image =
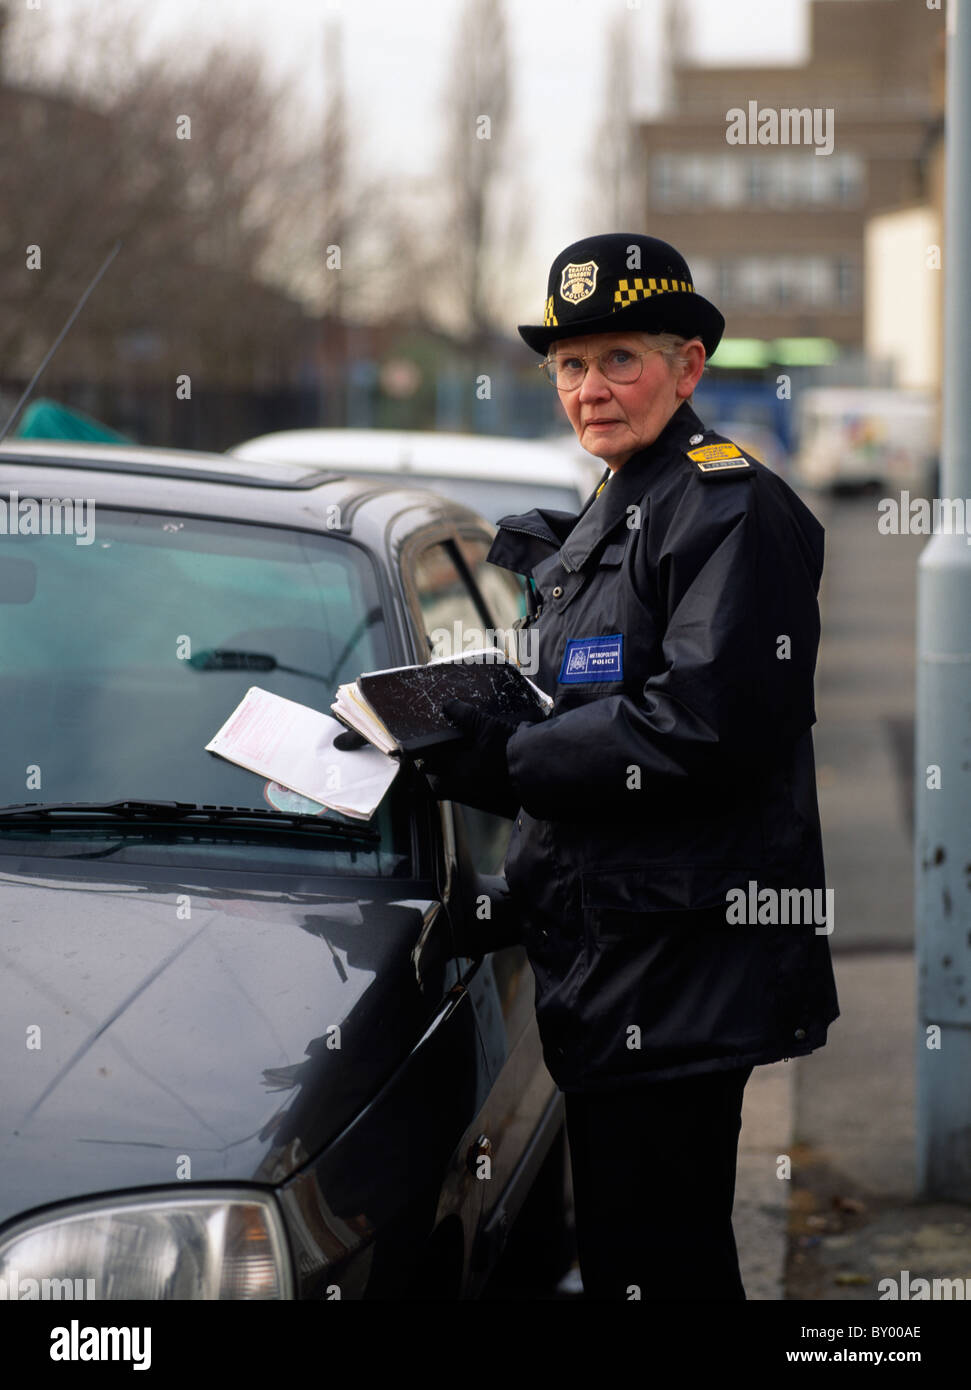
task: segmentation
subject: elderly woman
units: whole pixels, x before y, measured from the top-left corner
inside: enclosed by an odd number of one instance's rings
[[[588,1298],[744,1299],[731,1220],[743,1089],[754,1067],[819,1049],[839,1012],[827,937],[831,927],[807,906],[822,900],[823,866],[811,734],[823,533],[813,515],[779,477],[698,420],[689,400],[725,326],[719,310],[695,291],[688,266],[674,248],[652,237],[612,233],[567,246],[552,265],[542,325],[519,327],[520,336],[537,352],[581,445],[607,465],[604,480],[578,516],[540,510],[502,520],[489,559],[524,576],[540,659],[536,682],[556,699],[549,719],[513,727],[456,701],[446,709],[466,737],[438,750],[430,768],[436,793],[514,817],[505,870],[536,981],[536,1011],[547,1067],[565,1094],[581,1273]]]

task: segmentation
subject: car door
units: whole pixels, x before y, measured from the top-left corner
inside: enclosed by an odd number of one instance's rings
[[[528,1168],[522,1163],[533,1138],[542,1127],[544,1136],[556,1090],[544,1062],[534,1014],[534,977],[522,944],[457,959],[460,976],[472,1000],[493,1086],[479,1116],[481,1135],[476,1170],[484,1186],[479,1246],[473,1253],[473,1265],[485,1269],[497,1255],[534,1172],[536,1154]],[[410,556],[409,587],[414,611],[437,655],[447,655],[485,645],[500,644],[524,609],[519,585],[512,575],[486,563],[492,533],[484,529],[465,525],[453,536],[430,540]],[[464,840],[473,869],[484,875],[500,874],[512,823],[506,819],[453,803],[450,808],[456,836]],[[440,650],[443,629],[451,635],[452,651]]]

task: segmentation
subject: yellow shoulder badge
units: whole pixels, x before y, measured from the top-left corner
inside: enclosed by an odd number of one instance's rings
[[[702,463],[741,458],[741,452],[734,444],[726,442],[708,445],[688,451],[688,457],[698,464]]]
[[[741,452],[737,446],[729,441],[707,445],[687,451],[687,457],[695,464],[702,475],[708,477],[736,476],[747,474],[751,476],[753,472],[750,462]]]

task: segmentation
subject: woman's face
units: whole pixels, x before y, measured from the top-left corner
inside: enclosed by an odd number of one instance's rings
[[[580,388],[559,393],[566,413],[582,447],[616,470],[634,453],[654,442],[680,403],[691,394],[704,366],[705,355],[701,341],[693,338],[679,349],[688,359],[688,366],[670,366],[660,351],[649,352],[644,358],[640,379],[630,384],[611,382],[602,375],[596,357],[615,347],[636,353],[645,351],[645,340],[637,333],[615,332],[559,340],[550,345],[549,356],[559,358],[576,355],[587,359],[588,368]]]

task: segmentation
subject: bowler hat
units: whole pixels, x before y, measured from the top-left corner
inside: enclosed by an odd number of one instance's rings
[[[550,271],[542,325],[519,325],[518,331],[527,345],[543,355],[556,339],[632,329],[654,333],[669,332],[686,338],[701,337],[708,358],[713,354],[725,329],[724,317],[716,307],[695,290],[688,265],[673,246],[657,238],[634,233],[613,233],[589,237],[571,244],[556,257]]]

